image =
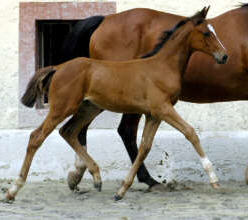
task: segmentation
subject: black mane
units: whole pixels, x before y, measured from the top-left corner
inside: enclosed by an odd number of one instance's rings
[[[248,7],[248,3],[241,3],[240,6],[241,8],[246,7]]]
[[[187,19],[180,21],[175,27],[170,30],[166,30],[163,32],[162,33],[160,39],[159,37],[159,41],[156,45],[152,51],[141,57],[141,58],[145,58],[150,57],[158,53],[160,50],[164,45],[170,38],[175,31],[179,29],[179,28],[185,24],[186,24],[189,19],[187,17]]]
[[[187,23],[189,21],[193,19],[198,17],[200,19],[197,21],[197,25],[201,24],[204,20],[201,15],[202,15],[202,11],[200,11],[193,15],[193,16],[180,21],[180,22],[175,25],[171,30],[167,30],[163,31],[160,37],[158,42],[155,46],[154,49],[145,55],[140,58],[147,58],[152,56],[158,53],[164,45],[170,38],[173,34],[175,32],[181,27]]]

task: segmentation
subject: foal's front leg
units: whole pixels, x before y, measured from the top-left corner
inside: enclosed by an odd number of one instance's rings
[[[137,140],[137,132],[138,126],[141,116],[140,114],[123,114],[120,124],[118,128],[118,132],[121,137],[132,163],[134,163],[138,153]],[[138,181],[147,184],[150,188],[156,185],[157,185],[161,184],[154,179],[153,179],[149,173],[144,163],[143,162],[138,170],[137,175]]]
[[[203,149],[201,145],[198,137],[193,128],[186,122],[185,122],[175,110],[171,104],[168,104],[162,107],[164,108],[159,112],[157,112],[157,114],[160,119],[165,121],[172,126],[184,134],[184,135],[191,143],[200,157],[203,167],[209,176],[210,182],[213,188],[219,188],[218,178],[214,171],[211,161],[208,158]]]
[[[49,113],[47,117],[45,120],[42,125],[31,133],[27,149],[26,154],[18,179],[13,183],[11,187],[8,191],[5,199],[8,203],[8,201],[13,201],[18,192],[23,186],[25,184],[30,167],[35,154],[43,142],[46,138],[54,129],[57,125],[57,124],[61,122],[63,118],[55,117],[51,117],[53,116]]]
[[[143,162],[148,154],[151,148],[154,137],[160,123],[161,122],[157,120],[150,116],[146,116],[146,120],[141,142],[138,154],[133,164],[131,169],[126,178],[122,186],[119,190],[115,196],[115,200],[118,200],[122,199],[126,192],[132,184],[136,174],[140,166]]]

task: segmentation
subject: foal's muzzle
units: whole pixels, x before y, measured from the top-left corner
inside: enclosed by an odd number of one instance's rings
[[[226,63],[228,59],[228,55],[226,54],[221,54],[223,55],[217,54],[215,54],[215,58],[218,64],[225,64]]]

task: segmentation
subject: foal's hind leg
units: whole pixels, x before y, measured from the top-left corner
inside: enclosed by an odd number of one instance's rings
[[[75,161],[74,166],[75,164],[75,170],[68,173],[67,182],[70,189],[73,190],[77,189],[77,186],[80,182],[87,168],[83,160],[76,154],[75,155]],[[89,122],[88,124],[84,126],[78,135],[78,140],[83,148],[84,146],[87,151],[87,139],[86,141],[87,135],[87,131],[90,124]],[[78,120],[78,123],[81,123],[81,120]]]
[[[101,113],[102,110],[97,107],[88,101],[84,101],[81,105],[77,113],[73,115],[73,116],[59,131],[62,137],[67,141],[77,154],[80,158],[80,163],[84,163],[83,166],[84,167],[86,166],[89,170],[89,172],[93,175],[95,187],[100,191],[101,189],[101,179],[98,165],[97,165],[87,152],[85,147],[82,147],[78,139],[78,135],[83,126],[84,126],[94,119],[97,115]],[[75,189],[76,185],[77,184],[78,184],[80,180],[76,179],[76,184],[75,183],[69,183],[69,187],[73,189]]]
[[[120,124],[118,130],[118,132],[122,139],[131,160],[133,164],[138,154],[138,148],[136,143],[137,139],[137,133],[138,125],[141,115],[137,114],[123,114],[123,116]],[[77,186],[80,182],[83,176],[86,169],[86,166],[84,162],[77,156],[79,155],[75,155],[75,171],[70,171],[68,174],[67,181],[70,189],[72,190],[76,189]],[[153,187],[155,185],[159,184],[158,182],[151,177],[144,164],[145,163],[142,163],[137,173],[137,177],[140,183],[141,182],[146,183],[149,187]],[[78,136],[78,139],[81,145],[86,147],[87,145],[87,141],[86,140],[88,127],[90,123],[83,127]]]
[[[27,149],[25,158],[20,172],[19,177],[14,183],[8,191],[6,197],[6,201],[10,201],[15,199],[15,197],[20,189],[22,188],[26,181],[29,170],[34,156],[36,152],[46,138],[62,120],[62,118],[56,117],[52,117],[50,113],[41,126],[35,130],[31,133]]]
[[[137,132],[138,126],[141,116],[140,114],[123,114],[118,130],[119,135],[120,135],[125,146],[132,163],[134,163],[138,153],[137,140]],[[151,187],[159,183],[151,177],[144,164],[145,163],[142,163],[137,173],[137,177],[140,183],[141,182],[145,183],[150,187]]]
[[[165,121],[172,126],[184,134],[184,135],[191,143],[194,147],[199,156],[200,156],[203,167],[207,173],[209,177],[211,185],[215,188],[219,188],[218,178],[214,171],[211,161],[208,158],[203,149],[201,145],[198,137],[196,134],[194,129],[188,123],[183,120],[180,116],[174,109],[172,105],[168,104],[162,107],[165,107],[160,111],[158,108],[156,114],[160,119]]]

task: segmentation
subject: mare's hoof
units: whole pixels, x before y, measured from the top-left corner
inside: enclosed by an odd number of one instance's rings
[[[80,190],[78,186],[75,186],[74,190],[71,191],[75,192],[79,192]]]
[[[101,192],[102,186],[102,182],[98,182],[100,183],[94,183],[94,187],[100,192]]]
[[[149,192],[163,192],[168,191],[168,187],[167,189],[166,185],[162,184],[156,184],[152,186],[151,186],[146,190]]]
[[[123,197],[117,194],[115,194],[114,199],[116,201],[118,201],[122,199]]]
[[[211,183],[211,186],[215,189],[220,189],[220,185],[217,181],[216,183]]]
[[[248,186],[248,166],[246,169],[245,176],[246,183]]]
[[[67,182],[69,187],[71,191],[77,190],[77,186],[80,182],[82,178],[82,176],[75,172],[71,171],[68,173]]]

